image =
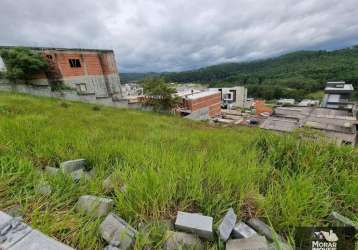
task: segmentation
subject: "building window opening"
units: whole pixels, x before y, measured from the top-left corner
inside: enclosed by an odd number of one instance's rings
[[[52,55],[46,55],[47,58],[51,60],[53,59]]]
[[[81,66],[80,60],[78,59],[69,59],[69,63],[71,68],[80,68]]]

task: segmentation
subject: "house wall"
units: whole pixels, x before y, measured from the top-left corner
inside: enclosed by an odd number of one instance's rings
[[[191,100],[192,99],[188,99],[184,100],[184,105],[185,107],[193,112],[207,107],[208,109],[208,113],[209,117],[213,117],[220,114],[221,112],[221,97],[220,93],[215,93],[215,94]]]
[[[94,94],[97,98],[105,98],[115,96],[121,96],[120,80],[113,51],[96,51],[68,50],[44,49],[40,51],[48,61],[51,68],[57,75],[57,80],[62,81],[64,85],[77,90],[84,95],[90,95]],[[34,76],[30,83],[37,85],[49,85],[49,81],[48,78],[53,78],[52,75],[48,76],[44,73],[40,73]],[[77,59],[80,61],[81,67],[71,67],[69,60],[71,59]]]

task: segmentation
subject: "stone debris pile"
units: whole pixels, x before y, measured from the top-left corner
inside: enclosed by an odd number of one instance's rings
[[[249,250],[270,249],[274,250],[279,248],[287,250],[292,249],[288,244],[284,242],[283,238],[275,234],[273,230],[267,225],[257,218],[248,220],[247,223],[241,221],[237,222],[237,216],[234,210],[230,208],[220,222],[217,229],[217,236],[222,242],[226,242],[226,250],[238,250],[251,249]],[[213,225],[213,218],[211,217],[195,213],[188,213],[179,211],[176,218],[175,225],[175,229],[179,231],[168,230],[166,233],[166,240],[164,244],[164,249],[170,250],[173,249],[203,249],[203,244],[202,240],[214,240]],[[281,245],[278,248],[277,244]]]

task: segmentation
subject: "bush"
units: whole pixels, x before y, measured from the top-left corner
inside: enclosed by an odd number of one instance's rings
[[[3,59],[7,69],[5,76],[8,80],[12,81],[23,80],[26,84],[33,74],[35,74],[47,70],[48,66],[47,62],[39,53],[33,52],[31,49],[18,47],[16,48],[8,49],[4,49],[0,51],[0,55]]]

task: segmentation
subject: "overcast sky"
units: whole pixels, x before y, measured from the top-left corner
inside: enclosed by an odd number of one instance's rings
[[[300,49],[330,49],[346,47],[358,43],[358,0],[101,0],[0,0],[0,45],[23,45],[57,47],[76,47],[114,49],[120,72],[175,71],[190,69],[225,62],[242,61],[265,58]]]

